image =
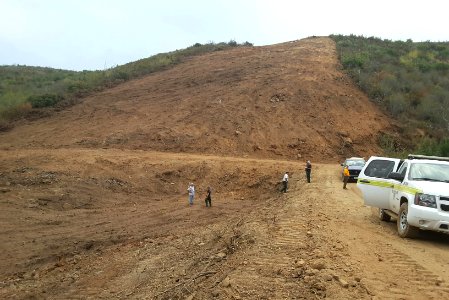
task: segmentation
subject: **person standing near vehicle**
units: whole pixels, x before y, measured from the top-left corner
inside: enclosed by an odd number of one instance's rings
[[[208,185],[207,189],[205,201],[206,205],[206,207],[211,207],[211,187],[209,186]]]
[[[187,189],[189,196],[189,205],[192,206],[193,204],[195,192],[195,188],[193,183],[190,183],[188,189]]]
[[[311,181],[311,173],[312,165],[310,161],[311,160],[307,160],[305,169],[307,181],[309,184]]]
[[[285,172],[285,174],[284,174],[282,182],[283,186],[281,192],[282,192],[286,193],[288,188],[289,172]]]
[[[350,175],[349,171],[348,166],[345,166],[343,172],[343,176],[344,176],[343,180],[344,184],[343,185],[343,189],[347,189],[346,186],[349,179]]]

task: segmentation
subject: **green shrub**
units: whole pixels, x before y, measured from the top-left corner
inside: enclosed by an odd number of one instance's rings
[[[444,106],[443,108],[436,98],[435,95],[428,95],[421,99],[420,103],[417,107],[416,111],[418,119],[429,121],[434,124],[437,125],[441,125],[442,120],[441,116],[444,111]]]
[[[449,70],[449,63],[437,62],[439,63],[437,63],[433,66],[433,70],[434,68],[435,70],[445,72]]]
[[[444,139],[438,140],[429,138],[425,138],[420,141],[415,150],[416,154],[429,155],[440,156],[445,157],[449,157],[449,139]]]
[[[238,45],[236,41],[232,39],[232,41],[231,39],[228,43],[229,46],[236,47]]]
[[[129,74],[123,71],[120,71],[113,73],[113,77],[114,79],[123,80],[125,81],[129,80],[130,76]]]
[[[4,93],[0,94],[0,121],[2,120],[8,122],[13,119],[21,117],[25,112],[26,114],[26,109],[29,105],[26,104],[27,95],[22,91],[13,92],[9,91]]]
[[[404,146],[399,142],[398,138],[388,133],[381,133],[378,137],[378,142],[379,146],[383,149],[385,154],[391,156],[401,157],[405,157],[407,154],[407,152]]]
[[[365,58],[363,55],[359,54],[355,54],[351,55],[347,54],[348,55],[343,56],[341,60],[341,62],[344,68],[349,69],[360,68],[358,69],[363,68],[365,62]]]
[[[57,103],[65,99],[64,98],[64,97],[60,95],[52,94],[46,94],[42,95],[30,96],[28,99],[29,104],[30,103],[33,108],[40,108],[53,106]]]
[[[391,112],[394,116],[398,116],[400,115],[407,110],[408,106],[408,104],[403,94],[395,94],[388,98],[390,99],[389,100],[388,107]]]
[[[0,123],[2,124],[0,127],[5,128],[8,120],[14,120],[20,118],[24,116],[31,111],[31,107],[32,108],[30,103],[21,103],[13,106],[0,108]]]

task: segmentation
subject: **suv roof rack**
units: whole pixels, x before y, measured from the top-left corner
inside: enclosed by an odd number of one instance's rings
[[[409,160],[418,159],[436,160],[441,161],[449,161],[449,157],[441,157],[433,156],[419,155],[409,154],[408,157]]]

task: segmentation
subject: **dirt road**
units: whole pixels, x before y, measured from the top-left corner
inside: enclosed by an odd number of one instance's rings
[[[320,298],[341,299],[444,299],[449,297],[449,288],[446,282],[449,262],[449,238],[445,235],[427,233],[415,240],[397,238],[394,223],[381,223],[372,209],[364,207],[354,183],[346,191],[339,180],[339,165],[315,164],[311,184],[304,183],[303,164],[290,161],[105,149],[91,150],[81,149],[27,150],[0,151],[1,169],[0,195],[1,249],[0,297],[4,299],[42,298],[65,299],[129,298],[140,299],[312,299]],[[275,187],[286,169],[292,173],[290,189],[286,194],[279,193]],[[186,188],[189,181],[195,181],[199,192],[194,207],[187,206]],[[208,183],[214,188],[212,209],[204,207],[203,192]]]

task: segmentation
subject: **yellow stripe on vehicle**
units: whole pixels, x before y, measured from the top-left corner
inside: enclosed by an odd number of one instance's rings
[[[402,192],[407,193],[414,195],[417,193],[421,193],[422,191],[422,190],[415,188],[406,186],[399,184],[395,184],[394,187],[394,189]]]
[[[359,178],[357,182],[358,184],[362,184],[376,186],[380,187],[393,188],[394,184],[387,182],[371,180],[372,179],[361,179]],[[365,180],[370,182],[363,182],[360,180]]]
[[[394,188],[396,190],[406,193],[414,195],[417,193],[421,193],[423,191],[422,190],[415,188],[406,186],[399,184],[395,184],[387,182],[368,179],[361,179],[359,178],[357,182],[358,184],[362,184],[380,187],[390,188]],[[364,182],[360,180],[365,180],[369,182]]]

